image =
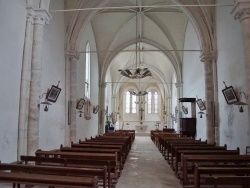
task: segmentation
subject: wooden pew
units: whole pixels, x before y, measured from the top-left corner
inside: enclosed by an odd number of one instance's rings
[[[118,160],[120,172],[122,170],[125,162],[123,159],[122,153],[121,150],[117,149],[106,149],[100,148],[102,149],[98,148],[77,148],[63,147],[63,145],[60,145],[60,151],[65,152],[75,152],[92,153],[117,153]]]
[[[49,167],[41,166],[28,165],[16,164],[8,164],[0,163],[0,182],[16,184],[27,184],[36,185],[59,186],[82,187],[87,187],[98,188],[98,177],[83,177],[86,173],[86,169],[76,168],[55,167],[47,166]],[[104,170],[99,172],[104,175]],[[105,170],[105,179],[107,173]]]
[[[103,145],[90,143],[83,143],[85,144],[81,143],[83,144],[73,143],[72,141],[71,146],[71,148],[91,148],[106,149],[118,149],[119,151],[120,152],[121,152],[123,160],[125,161],[128,154],[127,154],[123,148],[123,145],[105,145],[107,144]]]
[[[200,148],[218,147],[220,146],[215,146],[215,144],[207,144],[206,142],[200,141],[202,142],[193,142],[181,143],[175,142],[169,143],[170,145],[170,149],[167,150],[166,158],[165,158],[168,162],[170,165],[173,157],[174,158],[176,156],[175,152],[176,154],[176,149],[187,149],[191,148],[190,149],[194,148],[195,150],[195,148],[199,149]],[[225,149],[227,148],[225,147],[220,147]],[[170,158],[171,155],[171,160]]]
[[[89,141],[87,140],[94,141],[110,142],[122,143],[125,144],[125,145],[128,149],[129,150],[131,149],[132,143],[132,137],[126,136],[122,137],[120,136],[114,137],[116,136],[100,136],[98,137],[92,138],[92,137],[89,139],[85,139],[85,141]]]
[[[242,185],[248,187],[250,180],[250,175],[249,177],[250,172],[250,166],[242,166],[238,165],[232,166],[233,165],[228,166],[224,165],[223,167],[221,166],[200,166],[197,164],[195,165],[194,174],[194,188],[200,188],[202,181],[202,184],[209,185],[231,185],[236,183],[230,183],[232,182],[228,180],[232,178],[233,178],[234,181],[239,181],[235,184],[239,185]],[[235,179],[235,177],[241,177],[244,176],[248,176],[248,177],[244,177],[244,181],[243,179]],[[227,178],[224,176],[222,175],[227,175]],[[220,175],[220,177],[219,177],[215,175]]]
[[[67,158],[82,159],[97,160],[112,161],[116,161],[116,164],[118,164],[118,162],[117,153],[89,153],[73,152],[69,152],[53,151],[43,151],[39,149],[35,153],[36,156],[45,157],[52,157]],[[121,172],[119,170],[118,175],[119,177]],[[117,166],[118,168],[118,165]]]
[[[250,164],[250,156],[248,155],[208,155],[210,156],[202,155],[182,155],[182,161],[181,159],[182,167],[182,178],[181,178],[183,185],[187,185],[189,183],[188,178],[188,166],[195,163],[204,164],[219,164],[234,163],[239,164],[241,163]],[[194,172],[192,171],[191,173],[193,174]]]
[[[238,148],[235,150],[223,150],[217,148],[217,149],[200,150],[177,150],[176,152],[175,165],[174,170],[175,168],[175,173],[177,176],[179,171],[178,168],[178,164],[181,163],[181,156],[184,155],[206,155],[209,159],[209,155],[239,155],[240,153],[239,148]]]
[[[88,144],[103,145],[111,145],[122,146],[123,148],[123,152],[127,153],[126,154],[126,156],[127,156],[130,150],[129,146],[125,145],[124,143],[118,142],[107,141],[95,140],[84,140],[86,141],[79,140],[79,144]]]
[[[29,156],[20,156],[20,160],[25,164],[34,164],[38,165],[55,166],[63,166],[72,167],[91,168],[98,168],[96,169],[102,168],[107,165],[108,179],[108,187],[110,188],[112,183],[114,185],[117,183],[119,175],[118,172],[118,167],[116,161],[94,160],[84,159],[64,158],[45,157]]]
[[[101,142],[93,141],[95,142],[87,141],[88,142],[82,141],[80,139],[79,143],[71,143],[71,147],[74,148],[95,148],[112,149],[121,149],[121,152],[124,160],[126,160],[127,156],[128,156],[129,150],[127,152],[127,150],[124,144],[120,143],[103,142]]]
[[[189,144],[207,144],[207,141],[196,140],[192,139],[164,139],[164,143],[162,147],[162,152],[164,157],[168,158],[170,156],[166,156],[170,154],[169,153],[168,151],[171,151],[171,144],[178,144],[178,143],[182,145]]]

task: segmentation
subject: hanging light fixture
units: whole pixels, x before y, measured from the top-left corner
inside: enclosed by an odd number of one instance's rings
[[[49,105],[53,105],[52,104],[48,102],[46,97],[45,96],[45,101],[40,103],[41,105],[42,103],[45,107],[44,106],[44,110],[46,113],[49,109]],[[39,95],[39,99],[42,99],[44,95],[47,95],[47,93],[43,93],[40,97]]]
[[[245,99],[248,99],[248,94],[247,96],[244,92],[240,92],[240,101],[236,103],[233,104],[238,105],[239,111],[239,112],[243,113],[241,112],[244,112],[243,106],[248,105],[248,104],[242,101],[242,95],[244,95]]]
[[[203,112],[201,111],[196,114],[200,114],[200,118],[202,118],[202,115],[206,113]]]
[[[130,94],[138,96],[143,96],[147,94],[149,93],[146,91],[140,91],[137,93],[134,91],[130,91]]]
[[[138,36],[138,23],[137,25],[138,21],[138,14],[136,11],[136,47],[135,68],[129,69],[123,69],[125,70],[120,69],[118,70],[122,75],[131,79],[139,79],[144,78],[148,76],[152,76],[152,75],[149,69],[145,67],[143,68],[141,68],[139,64],[140,64],[140,53],[139,56],[139,62],[137,58],[138,56],[138,44],[137,40]],[[139,37],[141,37],[140,34]]]

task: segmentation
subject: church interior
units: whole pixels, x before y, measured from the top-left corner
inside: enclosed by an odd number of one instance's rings
[[[0,138],[0,171],[7,167],[1,167],[1,163],[7,164],[20,161],[21,156],[49,155],[44,151],[62,150],[85,141],[99,139],[100,145],[112,138],[114,143],[124,143],[122,151],[118,152],[119,170],[117,177],[120,177],[116,187],[120,188],[127,187],[182,187],[189,181],[185,179],[185,171],[178,173],[178,160],[177,153],[171,153],[168,138],[176,136],[185,143],[190,139],[212,145],[218,149],[226,148],[228,154],[247,155],[250,144],[250,75],[250,0],[7,0],[0,0],[0,52],[1,66],[0,71],[2,108],[0,112],[1,125]],[[100,154],[105,158],[104,152],[110,152],[118,146],[100,147]],[[168,181],[160,176],[169,170]],[[113,187],[103,180],[103,187]],[[95,144],[87,150],[94,153]],[[3,176],[0,172],[0,182],[5,182]],[[200,182],[196,181],[193,186],[198,188]],[[250,164],[250,155],[245,162]],[[243,180],[250,186],[250,177],[249,180]],[[169,159],[174,156],[173,162]],[[223,179],[221,183],[228,181]]]

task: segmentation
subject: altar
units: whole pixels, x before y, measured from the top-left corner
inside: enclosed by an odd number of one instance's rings
[[[135,125],[136,129],[137,132],[140,133],[146,133],[148,126],[149,125]]]

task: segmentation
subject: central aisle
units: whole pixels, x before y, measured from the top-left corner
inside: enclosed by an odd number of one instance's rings
[[[149,136],[136,136],[134,143],[126,161],[121,177],[119,179],[116,187],[119,188],[183,188],[179,180],[174,174],[171,168],[164,159],[158,149],[151,140]]]

